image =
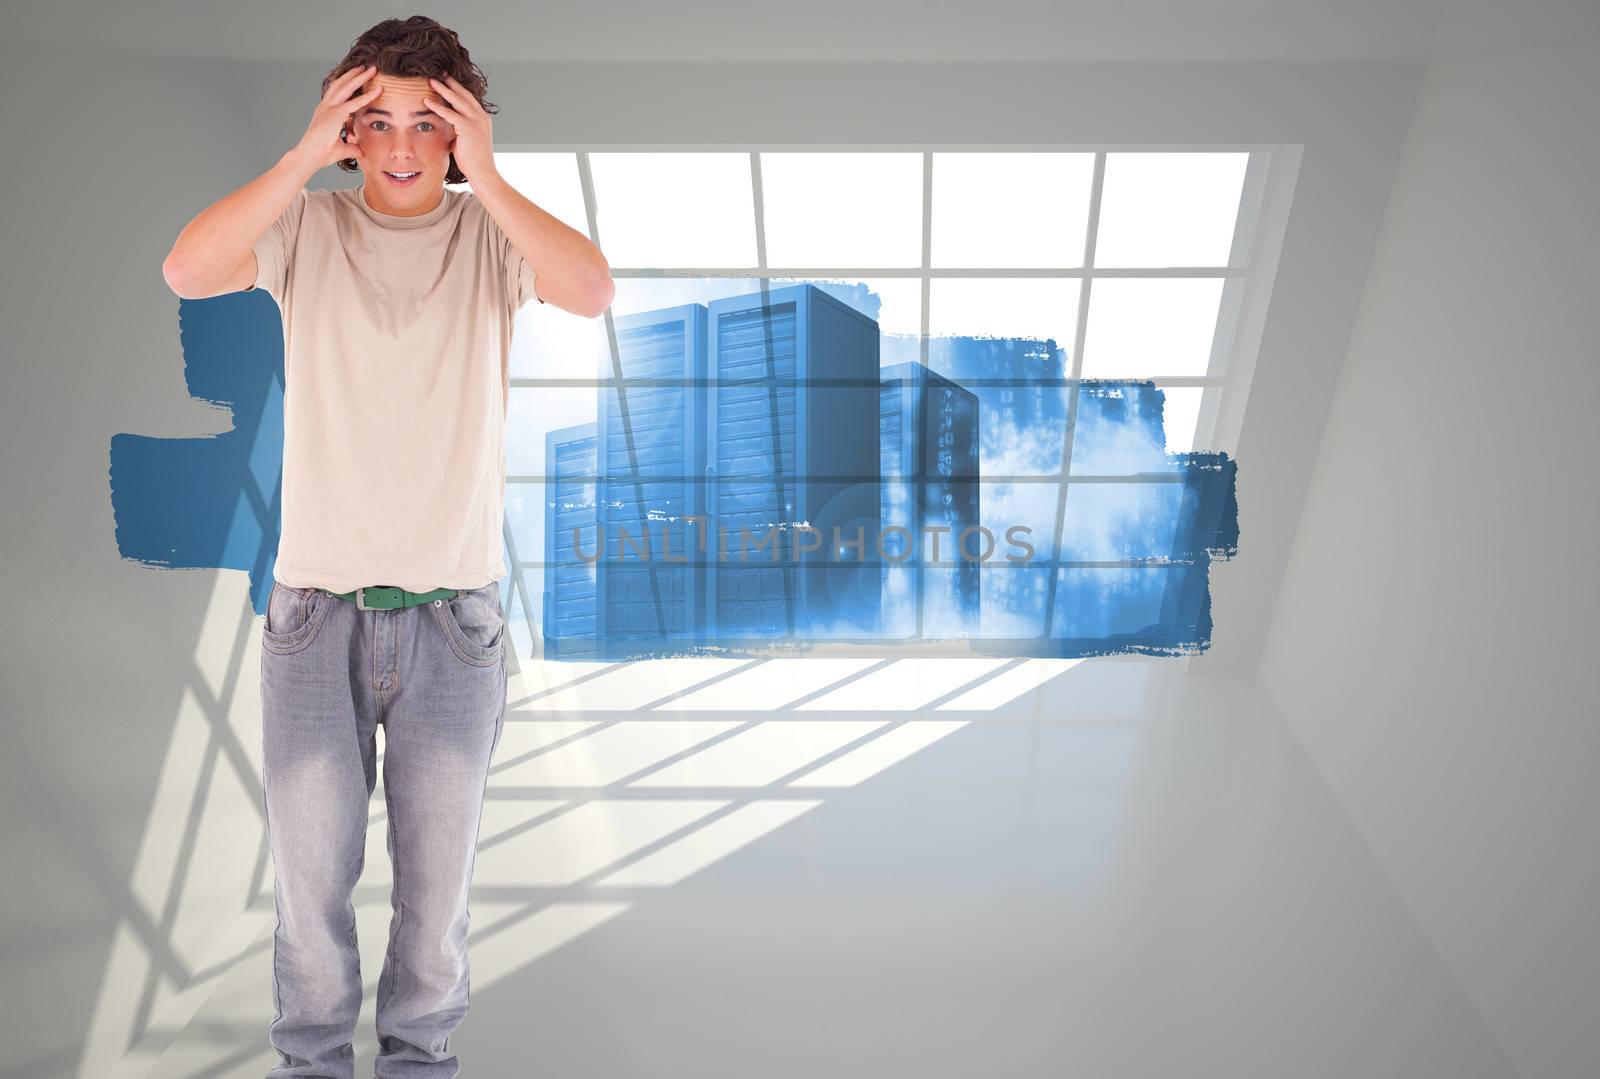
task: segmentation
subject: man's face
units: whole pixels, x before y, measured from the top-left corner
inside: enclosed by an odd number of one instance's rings
[[[441,194],[454,136],[454,127],[423,105],[424,96],[436,96],[425,77],[403,78],[378,73],[361,89],[382,88],[378,96],[348,122],[347,141],[358,141],[363,151],[366,172],[364,190],[369,205],[381,211],[404,214],[425,212],[437,204]],[[401,183],[407,173],[417,174]]]

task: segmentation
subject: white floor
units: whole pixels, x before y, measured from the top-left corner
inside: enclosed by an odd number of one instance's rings
[[[517,679],[486,808],[473,895],[472,1011],[452,1041],[466,1079],[760,1079],[764,1077],[1236,1077],[1515,1076],[1514,1070],[1269,700],[1254,683],[1186,676],[1183,661],[1121,657],[1072,663],[945,660],[715,661],[533,669]],[[268,1046],[271,894],[252,907],[256,942],[229,970],[150,1075],[261,1077],[275,1059]],[[381,789],[375,797],[366,876],[357,894],[367,1005],[357,1036],[357,1076],[372,1075],[372,997],[389,917]]]

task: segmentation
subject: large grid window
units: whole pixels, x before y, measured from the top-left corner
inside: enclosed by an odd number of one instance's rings
[[[1164,392],[1165,451],[1233,451],[1216,419],[1249,386],[1230,369],[1241,312],[1258,267],[1251,265],[1272,154],[1261,150],[867,151],[513,152],[496,154],[501,173],[540,206],[596,241],[610,263],[618,291],[605,319],[584,320],[536,303],[520,310],[513,351],[507,434],[507,562],[514,572],[507,607],[519,655],[540,654],[548,563],[546,525],[561,433],[597,419],[597,389],[614,368],[615,318],[808,281],[878,322],[882,367],[914,360],[935,369],[955,348],[994,347],[1019,357],[1004,378],[978,379],[984,518],[1028,521],[1047,557],[1036,574],[1015,574],[1002,588],[1043,591],[1043,602],[1016,602],[1016,624],[987,609],[984,636],[1049,636],[1058,565],[1118,566],[1126,562],[1113,540],[1084,527],[1096,499],[1110,498],[1138,468],[1109,445],[1085,447],[1071,436],[1081,379],[1150,379]]]

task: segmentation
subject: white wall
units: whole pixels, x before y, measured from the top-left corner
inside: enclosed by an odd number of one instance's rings
[[[1261,678],[1526,1079],[1600,1073],[1600,816],[1596,553],[1595,412],[1600,406],[1600,47],[1591,43],[1428,68],[1265,649]]]
[[[201,993],[257,879],[260,822],[253,805],[253,747],[260,744],[253,619],[242,572],[164,572],[118,558],[107,475],[109,439],[119,431],[178,438],[228,429],[231,417],[187,396],[175,299],[159,270],[180,228],[200,209],[264,171],[302,132],[328,64],[231,63],[22,46],[0,41],[0,140],[15,151],[1,226],[0,305],[8,388],[0,396],[1,512],[0,517],[0,664],[5,742],[0,751],[0,1045],[24,1047],[0,1071],[34,1079],[95,1073],[139,1036],[158,1037],[183,1018],[178,989]],[[1418,83],[1420,65],[689,64],[623,65],[494,64],[497,144],[510,149],[557,145],[864,145],[1231,142],[1304,144],[1304,154],[1240,446],[1240,557],[1213,566],[1215,649],[1197,661],[1211,670],[1254,670]],[[356,178],[327,169],[310,186],[353,186]]]

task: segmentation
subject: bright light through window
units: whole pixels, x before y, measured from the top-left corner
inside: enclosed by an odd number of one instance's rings
[[[1070,279],[1014,278],[938,278],[931,281],[929,333],[935,336],[954,336],[1011,338],[1025,337],[1052,341],[1070,351],[1074,340],[1080,283]]]
[[[1082,376],[1092,378],[1128,378],[1201,375],[1207,374],[1223,281],[1216,278],[1112,278],[1096,280],[1091,291]]]
[[[1083,261],[1094,160],[1094,154],[1019,153],[935,153],[932,160],[932,201],[931,262],[934,267],[1031,268],[1078,267]]]
[[[913,153],[766,153],[760,155],[765,211],[768,265],[783,267],[918,267],[922,257],[922,155]]]
[[[589,156],[595,191],[596,215],[606,257],[613,266],[676,268],[703,266],[753,266],[757,263],[749,157],[739,153],[596,153]]]
[[[1249,154],[1242,153],[1107,153],[1095,259],[1096,267],[1227,267]]]

